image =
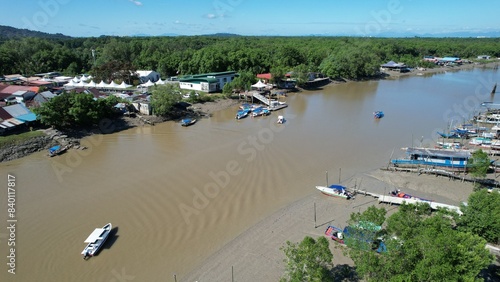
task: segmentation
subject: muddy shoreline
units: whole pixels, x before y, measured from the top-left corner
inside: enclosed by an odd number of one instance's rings
[[[169,121],[178,121],[184,117],[208,118],[215,112],[231,107],[239,103],[238,100],[230,99],[221,99],[213,102],[197,103],[191,105],[185,109],[176,109],[171,116],[165,117],[136,115],[132,116],[121,116],[112,120],[107,119],[103,120],[97,125],[91,128],[83,129],[75,129],[64,131],[57,130],[52,128],[38,129],[46,135],[36,137],[17,143],[10,144],[0,148],[0,162],[5,162],[21,158],[37,152],[47,150],[51,147],[56,145],[67,146],[73,149],[86,149],[79,144],[82,138],[96,134],[111,134],[135,127],[144,126],[153,126],[158,123]]]

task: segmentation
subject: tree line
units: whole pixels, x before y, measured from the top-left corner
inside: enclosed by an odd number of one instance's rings
[[[365,211],[352,213],[348,222],[349,226],[355,226],[362,222],[370,222],[383,228],[376,232],[370,233],[365,230],[355,231],[345,240],[347,247],[344,251],[354,262],[355,267],[351,268],[347,267],[335,266],[335,260],[329,248],[328,240],[323,236],[317,239],[307,236],[299,243],[286,242],[282,249],[285,255],[285,273],[280,281],[360,281],[452,281],[480,281],[478,274],[492,264],[494,258],[485,247],[487,242],[494,244],[500,244],[500,192],[489,193],[485,188],[470,194],[467,205],[461,205],[462,216],[445,210],[432,212],[428,204],[410,205],[404,204],[399,207],[398,211],[389,216],[384,208],[370,207]],[[376,252],[372,244],[377,240],[384,240],[386,251]],[[500,275],[498,268],[490,273],[491,277]]]
[[[359,79],[376,75],[380,65],[390,60],[405,63],[410,66],[423,66],[422,58],[427,55],[438,56],[457,56],[463,58],[475,58],[480,55],[500,56],[500,38],[372,38],[350,37],[261,37],[239,36],[231,37],[209,36],[149,37],[118,37],[105,36],[94,38],[23,38],[0,41],[0,74],[20,73],[26,76],[52,71],[58,71],[69,76],[90,72],[97,80],[125,80],[130,79],[124,71],[147,70],[156,70],[164,77],[231,70],[255,74],[268,72],[279,73],[292,71],[298,76],[308,72],[320,72],[333,78]]]

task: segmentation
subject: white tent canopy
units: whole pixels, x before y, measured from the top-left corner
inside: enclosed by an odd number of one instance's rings
[[[76,86],[76,85],[73,80],[71,80],[63,86],[68,87],[72,87]]]
[[[79,87],[83,87],[87,86],[87,83],[86,83],[82,80],[75,85],[75,86]]]
[[[257,88],[262,88],[267,87],[267,84],[263,83],[260,79],[256,84],[251,85],[252,87]]]
[[[111,88],[116,88],[120,85],[117,84],[113,81],[106,87]]]
[[[126,84],[123,80],[122,83],[115,88],[125,89],[130,87],[133,85],[130,85]]]
[[[97,84],[97,87],[102,88],[107,88],[109,85],[103,81],[101,79],[101,82]]]
[[[149,80],[147,80],[149,81],[143,84],[140,85],[144,87],[149,87],[155,85],[154,83]]]
[[[87,87],[95,88],[97,85],[92,79],[86,86]]]
[[[164,81],[160,78],[155,84],[160,85],[166,84],[166,81]]]

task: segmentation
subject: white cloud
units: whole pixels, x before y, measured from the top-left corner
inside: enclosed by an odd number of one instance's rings
[[[208,14],[207,13],[206,18],[210,19],[214,19],[218,17],[214,14]]]
[[[137,6],[141,6],[144,4],[142,2],[135,0],[128,0],[131,2],[135,5]]]

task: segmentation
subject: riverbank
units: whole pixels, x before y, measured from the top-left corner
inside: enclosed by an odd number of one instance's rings
[[[137,115],[133,116],[122,116],[113,120],[104,121],[97,126],[87,129],[78,129],[66,131],[61,131],[50,128],[37,130],[43,132],[46,136],[38,136],[4,146],[0,147],[0,162],[5,162],[21,158],[40,151],[46,150],[55,145],[68,146],[75,149],[80,149],[80,142],[82,138],[95,134],[108,134],[125,130],[130,128],[144,126],[152,126],[162,122],[178,120],[186,116],[192,116],[198,118],[209,117],[215,112],[229,108],[239,103],[238,100],[230,99],[220,99],[214,102],[196,103],[191,105],[185,109],[175,111],[174,114],[168,117],[146,116]]]
[[[206,260],[180,281],[220,281],[229,280],[233,272],[235,281],[278,281],[285,271],[284,254],[279,248],[285,246],[286,241],[299,242],[306,236],[310,236],[314,238],[324,236],[325,229],[330,224],[343,228],[352,212],[362,212],[370,206],[383,207],[388,211],[388,215],[397,210],[397,206],[392,206],[385,204],[379,204],[377,200],[369,196],[357,195],[354,200],[348,200],[324,196],[312,186],[306,188],[312,191],[309,195],[279,210],[255,225],[250,227]],[[451,181],[444,177],[374,170],[366,173],[360,173],[341,183],[350,189],[359,189],[381,194],[386,194],[390,191],[397,189],[409,194],[439,202],[457,206],[466,201],[473,188],[472,184],[458,181]],[[339,273],[336,281],[342,281],[352,275],[354,269],[352,260],[343,254],[343,247],[331,240],[330,247],[334,257],[335,272]]]
[[[388,79],[412,76],[423,76],[452,71],[469,70],[476,68],[497,68],[500,64],[499,60],[494,62],[482,63],[473,63],[475,62],[468,63],[464,63],[460,65],[452,66],[438,66],[434,68],[415,68],[408,72],[387,71],[386,73]]]

